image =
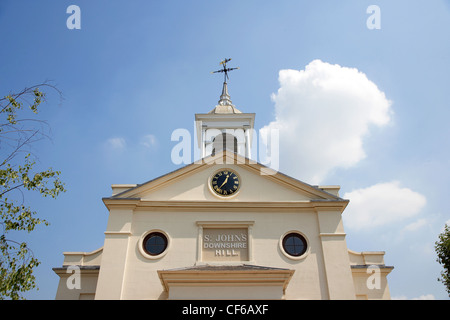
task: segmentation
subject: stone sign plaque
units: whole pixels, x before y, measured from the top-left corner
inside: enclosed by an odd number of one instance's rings
[[[202,249],[202,256],[204,261],[248,261],[248,228],[203,228]]]

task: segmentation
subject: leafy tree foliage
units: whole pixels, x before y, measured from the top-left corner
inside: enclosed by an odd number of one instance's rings
[[[47,221],[39,218],[33,209],[25,205],[25,195],[29,192],[37,192],[44,197],[56,197],[60,193],[65,191],[64,185],[59,178],[60,172],[50,168],[43,171],[35,170],[36,158],[31,147],[33,143],[48,137],[45,128],[49,127],[45,121],[39,120],[35,117],[29,118],[28,114],[34,115],[38,113],[40,104],[45,101],[45,93],[38,88],[42,87],[54,90],[61,95],[58,89],[47,83],[45,83],[25,89],[18,93],[12,93],[0,99],[0,233],[0,249],[1,253],[0,262],[0,299],[23,299],[23,293],[36,287],[35,277],[32,270],[40,264],[26,242],[15,241],[9,237],[13,231],[33,231],[38,224],[48,225]]]
[[[443,232],[439,236],[439,240],[435,244],[435,249],[438,257],[437,260],[444,268],[444,271],[441,272],[441,278],[437,279],[444,284],[450,297],[450,227],[446,224]]]

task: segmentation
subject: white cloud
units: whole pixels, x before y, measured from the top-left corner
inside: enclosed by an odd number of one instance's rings
[[[435,299],[434,295],[430,294],[426,294],[428,295],[422,295],[417,298],[413,298],[412,300],[435,300]]]
[[[434,295],[430,294],[425,294],[427,295],[422,295],[417,298],[413,298],[410,300],[435,300],[435,299]],[[408,298],[404,295],[400,295],[402,296],[396,296],[390,298],[393,300],[408,300]]]
[[[355,190],[344,194],[343,198],[351,200],[343,215],[346,227],[353,229],[365,229],[375,227],[383,226],[401,221],[413,217],[419,213],[426,203],[426,198],[422,195],[408,188],[401,187],[398,181],[381,183],[365,188]],[[426,222],[420,220],[414,224],[408,225],[411,230],[419,227]]]
[[[142,137],[141,140],[140,144],[150,149],[156,146],[157,144],[157,140],[156,136],[152,134],[149,134]]]
[[[115,137],[107,140],[106,143],[107,146],[113,149],[118,149],[120,150],[125,148],[126,146],[126,142],[124,138],[119,137]]]
[[[416,231],[421,228],[427,224],[427,220],[423,218],[421,218],[416,221],[411,223],[406,226],[405,226],[403,230],[406,231],[410,232],[412,231]]]
[[[393,296],[392,295],[391,300],[407,300],[407,297],[405,295],[401,295],[399,296]]]
[[[314,60],[302,70],[280,70],[279,75],[280,88],[277,93],[271,96],[275,104],[275,120],[261,130],[279,129],[280,139],[280,169],[285,172],[309,183],[316,184],[321,182],[331,170],[338,167],[345,168],[353,166],[365,157],[363,146],[363,138],[369,131],[371,125],[384,126],[391,121],[391,103],[372,81],[368,79],[365,74],[354,68],[349,68]]]

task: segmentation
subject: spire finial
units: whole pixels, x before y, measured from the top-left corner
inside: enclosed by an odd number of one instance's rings
[[[232,105],[232,101],[231,101],[229,93],[228,95],[227,83],[228,82],[224,82],[223,85],[222,93],[220,97],[219,104],[220,105]]]

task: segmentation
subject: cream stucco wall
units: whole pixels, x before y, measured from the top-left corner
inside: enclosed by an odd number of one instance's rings
[[[299,271],[293,275],[286,293],[286,298],[293,297],[309,299],[328,299],[327,285],[319,280],[325,278],[323,256],[320,239],[314,231],[318,229],[316,213],[304,212],[300,218],[294,213],[260,212],[162,212],[135,212],[133,219],[133,234],[129,237],[128,246],[127,263],[125,275],[126,280],[123,289],[123,298],[136,299],[144,298],[149,299],[156,299],[160,297],[163,289],[157,274],[155,270],[160,270],[192,266],[203,261],[197,261],[198,249],[197,241],[198,229],[195,221],[208,220],[222,220],[240,221],[244,215],[246,220],[254,221],[251,240],[253,251],[253,260],[246,263],[257,265],[284,268],[294,268]],[[141,235],[149,230],[162,230],[170,237],[170,247],[163,258],[154,261],[144,258],[139,250]],[[304,259],[297,261],[288,258],[280,252],[279,243],[281,236],[287,232],[293,230],[298,231],[305,235],[309,243],[309,251]],[[106,292],[112,291],[105,288]],[[350,272],[348,262],[347,267]]]
[[[192,286],[191,291],[175,286],[170,294],[163,285],[157,271],[189,267],[207,264],[227,264],[227,262],[205,261],[200,253],[201,243],[202,222],[236,225],[244,224],[248,229],[249,260],[237,263],[290,270],[294,271],[284,291],[281,287],[270,288],[261,283],[257,286],[262,297],[272,297],[275,291],[285,299],[326,299],[389,298],[386,276],[391,269],[383,269],[383,290],[378,293],[364,288],[368,275],[363,266],[370,259],[348,251],[342,217],[347,201],[337,197],[337,187],[329,187],[330,192],[306,184],[281,174],[261,175],[261,165],[237,162],[220,164],[214,163],[193,164],[145,184],[130,188],[115,186],[115,196],[103,199],[109,210],[109,216],[101,258],[96,261],[100,267],[95,294],[95,299],[155,299],[182,298],[186,292],[194,292],[189,298],[208,296],[213,299],[223,297],[232,287],[220,289],[214,286]],[[242,182],[239,192],[229,199],[220,198],[212,193],[209,186],[209,180],[213,173],[222,168],[230,168],[238,174]],[[169,238],[169,247],[161,257],[154,259],[147,256],[141,250],[143,236],[153,230],[162,232]],[[290,231],[298,232],[306,238],[308,246],[307,252],[301,258],[292,258],[285,254],[280,245],[282,237]],[[64,289],[65,276],[60,272],[61,277],[58,298],[76,298]],[[68,254],[64,263],[78,265],[83,258]],[[241,285],[241,293],[251,290],[249,284]],[[377,254],[371,263],[384,265]]]

